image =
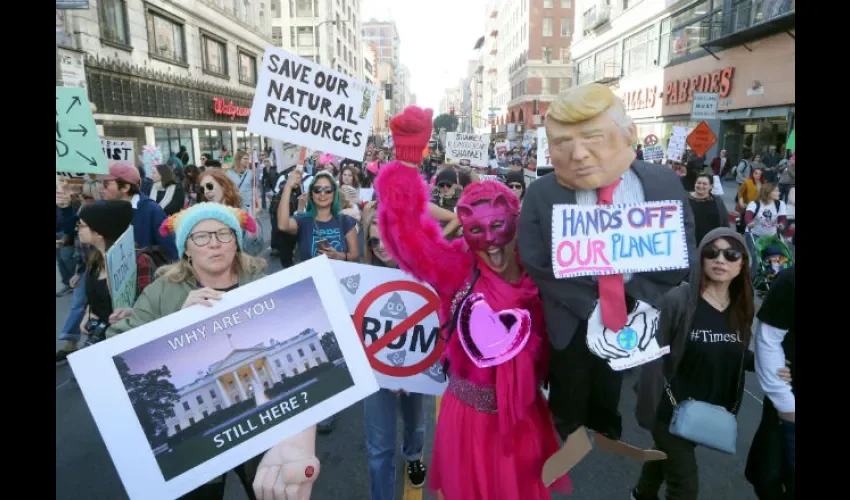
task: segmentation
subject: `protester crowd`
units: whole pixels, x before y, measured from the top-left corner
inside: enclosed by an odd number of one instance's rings
[[[485,170],[447,163],[440,142],[433,137],[430,112],[412,106],[392,119],[393,149],[370,146],[362,160],[342,159],[316,150],[300,165],[287,165],[269,152],[235,151],[230,169],[204,155],[203,165],[185,165],[178,154],[149,171],[132,164],[114,163],[107,174],[78,184],[56,181],[56,258],[63,285],[57,296],[73,294],[71,310],[58,338],[65,343],[56,355],[58,364],[76,350],[189,307],[211,305],[224,294],[264,276],[268,248],[284,269],[321,255],[337,260],[401,269],[433,287],[441,299],[440,320],[448,347],[443,361],[449,384],[439,413],[431,464],[422,462],[426,439],[422,395],[381,390],[364,401],[371,500],[390,500],[394,497],[396,455],[401,448],[410,484],[439,491],[446,500],[536,499],[582,487],[581,477],[566,474],[584,456],[588,430],[595,432],[596,447],[643,461],[643,470],[626,489],[634,500],[655,499],[664,483],[668,499],[696,499],[699,494],[697,445],[721,450],[727,427],[705,437],[703,414],[694,415],[692,428],[683,428],[683,401],[697,401],[732,427],[742,399],[744,371],[755,371],[766,395],[761,426],[750,451],[746,474],[760,499],[794,498],[794,269],[787,208],[795,181],[795,155],[764,167],[758,155],[736,167],[739,230],[714,189],[715,179],[732,171],[724,153],[712,162],[690,158],[682,175],[674,168],[646,162],[627,139],[635,133],[619,99],[591,84],[561,94],[546,116],[550,141],[591,120],[605,131],[603,148],[589,148],[584,137],[552,146],[553,173],[528,184],[524,172],[536,168],[536,141],[504,153]],[[560,202],[584,205],[649,202],[655,200],[682,200],[690,268],[623,275],[555,279],[552,274],[551,208]],[[659,344],[670,347],[670,354],[639,367],[637,421],[653,437],[654,449],[643,450],[623,442],[619,403],[623,376],[588,346],[597,333],[587,319],[600,308],[603,328],[620,332],[638,301],[657,309]],[[235,469],[250,497],[271,500],[307,495],[318,474],[283,478],[281,468],[293,460],[315,460],[315,432],[333,432],[333,416]],[[481,303],[527,326],[497,362],[474,356],[463,340],[472,336],[458,319]],[[137,299],[133,308],[113,310],[105,267],[105,253],[129,227],[135,237],[138,270]],[[222,477],[184,496],[191,499],[222,499]],[[265,242],[258,215],[267,210],[272,239]],[[756,325],[756,283],[766,283]],[[401,412],[404,441],[396,444],[396,412]],[[777,267],[776,253],[789,257]],[[498,175],[498,180],[481,180],[481,175]],[[548,402],[539,389],[549,386]]]

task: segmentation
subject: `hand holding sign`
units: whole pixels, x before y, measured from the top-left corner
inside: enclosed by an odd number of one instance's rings
[[[212,307],[213,303],[212,301],[219,301],[224,294],[225,293],[208,287],[204,287],[193,291],[189,293],[182,307],[184,309],[197,304],[203,305],[207,307]]]
[[[258,500],[310,500],[313,482],[318,478],[320,467],[319,461],[315,456],[315,427],[311,427],[276,445],[265,454],[258,467],[253,484],[254,492]]]

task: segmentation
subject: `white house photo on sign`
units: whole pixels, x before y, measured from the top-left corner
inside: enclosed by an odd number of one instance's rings
[[[245,348],[233,347],[232,336],[228,335],[233,350],[227,357],[213,364],[205,371],[199,371],[197,380],[178,389],[180,399],[173,404],[170,418],[166,422],[168,436],[172,436],[216,412],[248,399],[254,399],[257,407],[269,401],[264,392],[279,382],[285,382],[288,377],[292,377],[329,361],[317,332],[311,328],[281,343],[273,338],[267,342]]]

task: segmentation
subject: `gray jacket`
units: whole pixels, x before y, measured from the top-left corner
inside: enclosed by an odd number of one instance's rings
[[[668,292],[663,298],[660,309],[659,329],[657,337],[660,346],[670,346],[670,354],[641,366],[640,375],[636,388],[638,394],[636,410],[637,421],[641,427],[651,431],[655,425],[658,406],[665,395],[665,377],[672,382],[686,350],[688,335],[699,298],[702,272],[701,258],[692,263],[689,282],[683,283]],[[710,231],[703,239],[696,255],[701,254],[703,247],[720,238],[727,238],[739,242],[742,247],[746,248],[743,237],[732,228],[721,227]],[[752,352],[748,348],[745,360],[745,369],[753,371],[754,359]],[[739,400],[743,392],[743,383],[737,396]],[[741,273],[748,273],[749,269],[743,268]]]
[[[560,185],[553,173],[539,178],[528,186],[521,212],[518,233],[518,246],[522,264],[539,289],[550,341],[553,347],[560,350],[568,346],[581,322],[588,319],[593,311],[598,297],[598,287],[593,277],[581,277],[566,279],[555,279],[552,267],[552,239],[551,222],[553,204],[576,204],[576,192]],[[679,178],[670,168],[635,159],[630,166],[642,182],[646,201],[681,200],[683,207],[689,260],[692,266],[695,261],[694,221],[690,203]],[[687,269],[654,272],[635,273],[625,285],[625,291],[631,297],[658,307],[664,294],[687,277]]]

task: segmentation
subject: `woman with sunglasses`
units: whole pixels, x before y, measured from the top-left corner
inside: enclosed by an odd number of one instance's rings
[[[264,259],[250,256],[241,250],[245,242],[243,233],[256,231],[256,221],[243,210],[214,203],[201,203],[167,218],[160,228],[161,234],[174,234],[180,259],[177,263],[159,268],[159,278],[145,289],[132,309],[119,315],[120,319],[108,329],[107,336],[112,337],[190,307],[210,307],[228,292],[262,278],[265,273],[266,263]],[[224,475],[183,496],[181,500],[215,500],[224,498],[225,486]],[[253,469],[261,459],[257,457],[234,469],[251,500],[256,499],[247,468]],[[202,407],[196,407],[193,411],[182,416],[187,421],[180,424],[183,429],[192,426],[188,422],[189,416],[195,421],[203,420]],[[274,446],[267,463],[293,442],[289,440]],[[312,440],[316,430],[312,427],[293,437],[297,441],[304,433]],[[211,418],[215,416],[215,409],[207,408]],[[258,477],[264,466],[258,467]]]
[[[296,235],[298,239],[297,252],[300,263],[320,255],[325,255],[332,259],[359,262],[359,255],[357,239],[356,219],[341,213],[341,196],[333,174],[322,170],[315,175],[309,185],[304,212],[291,216],[289,204],[281,203],[278,208],[278,227],[283,231]],[[301,182],[301,171],[295,170],[289,177],[284,187],[282,199],[289,199],[292,189]]]
[[[666,482],[666,499],[695,500],[698,496],[698,473],[695,451],[696,443],[671,434],[670,424],[677,402],[691,399],[722,407],[735,415],[740,407],[744,388],[744,370],[754,371],[754,357],[749,348],[754,311],[754,305],[747,253],[743,237],[732,229],[721,227],[710,231],[702,240],[698,249],[700,258],[692,268],[690,280],[671,290],[663,297],[660,310],[659,344],[670,346],[670,354],[644,365],[640,375],[636,414],[639,425],[651,432],[657,449],[666,453],[667,459],[644,463],[639,481],[632,493],[633,500],[656,500],[661,484]],[[791,372],[784,368],[779,375],[787,378]]]
[[[522,171],[509,171],[505,176],[505,184],[510,188],[513,193],[517,195],[520,200],[520,205],[521,205],[524,197],[526,188],[524,175]]]

